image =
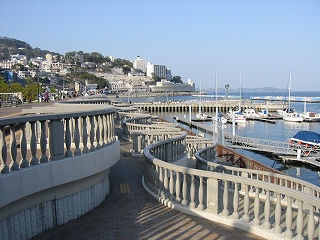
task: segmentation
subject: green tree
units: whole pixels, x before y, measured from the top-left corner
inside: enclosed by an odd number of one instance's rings
[[[153,73],[151,73],[153,81],[156,82],[160,82],[161,80],[161,78]]]
[[[178,83],[183,83],[182,78],[179,76],[174,76],[172,80],[171,81],[171,82]]]

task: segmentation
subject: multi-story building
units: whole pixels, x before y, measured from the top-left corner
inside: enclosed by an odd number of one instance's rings
[[[133,68],[135,69],[139,69],[143,71],[144,72],[146,72],[146,60],[141,58],[139,57],[141,56],[137,56],[136,60],[133,61]]]
[[[167,67],[163,65],[154,65],[150,62],[148,62],[147,65],[147,76],[151,78],[152,78],[152,73],[156,76],[157,76],[163,79],[167,79]]]

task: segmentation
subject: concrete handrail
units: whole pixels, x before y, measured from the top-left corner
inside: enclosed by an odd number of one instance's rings
[[[318,221],[320,205],[320,201],[318,197],[308,193],[281,185],[277,185],[267,181],[261,181],[258,179],[222,173],[206,171],[184,167],[164,161],[158,155],[157,149],[162,149],[162,156],[166,146],[170,141],[175,142],[177,139],[167,140],[152,144],[144,149],[144,154],[146,161],[146,170],[143,180],[144,187],[152,196],[167,206],[177,209],[190,214],[199,216],[216,221],[251,232],[265,238],[273,239],[292,238],[300,239],[308,237],[310,240],[318,235],[318,229],[319,225]],[[257,174],[261,171],[253,171]],[[287,211],[282,211],[284,207]],[[275,173],[270,173],[276,176]],[[294,219],[296,224],[293,224]]]

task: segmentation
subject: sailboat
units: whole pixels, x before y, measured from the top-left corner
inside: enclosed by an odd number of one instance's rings
[[[293,122],[302,122],[304,120],[302,116],[293,109],[295,108],[291,108],[290,103],[291,98],[290,94],[291,88],[291,72],[289,75],[289,86],[288,90],[289,94],[288,95],[288,107],[287,109],[283,111],[283,120]]]
[[[201,112],[203,111],[201,111],[202,105],[202,93],[201,80],[200,83],[200,92],[199,107],[199,112],[196,114],[196,118],[199,120],[205,120],[211,117],[209,117],[209,116]]]
[[[230,109],[228,113],[229,118],[228,121],[231,122],[232,122],[234,118],[235,123],[244,124],[246,123],[246,117],[242,114],[241,110],[242,94],[242,90],[241,73],[240,75],[240,100],[239,104],[238,111],[234,111],[233,109]]]

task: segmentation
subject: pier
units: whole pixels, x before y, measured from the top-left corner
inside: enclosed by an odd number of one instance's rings
[[[202,101],[201,103],[198,101],[189,101],[167,102],[141,102],[133,103],[134,106],[148,112],[187,112],[191,109],[192,112],[198,112],[201,106],[201,111],[206,112],[215,112],[217,108],[217,110],[221,112],[227,112],[230,110],[235,109],[240,107],[242,111],[247,108],[251,108],[257,110],[257,111],[264,110],[268,109],[269,112],[275,112],[279,109],[283,109],[283,104],[278,103],[266,102],[265,103],[261,102],[254,102],[246,100],[245,101],[233,100],[222,100]]]
[[[304,147],[297,144],[293,144],[286,142],[273,141],[261,139],[244,137],[232,134],[227,132],[223,132],[223,137],[222,141],[232,144],[232,148],[239,148],[252,151],[264,152],[271,153],[279,157],[286,162],[299,162],[311,165],[320,168],[320,162],[315,159],[320,158],[320,153],[316,150],[311,147]],[[194,128],[204,132],[204,134],[215,134],[212,126],[208,126],[199,122],[190,121],[190,122],[184,119],[176,119],[176,121],[192,128]]]

